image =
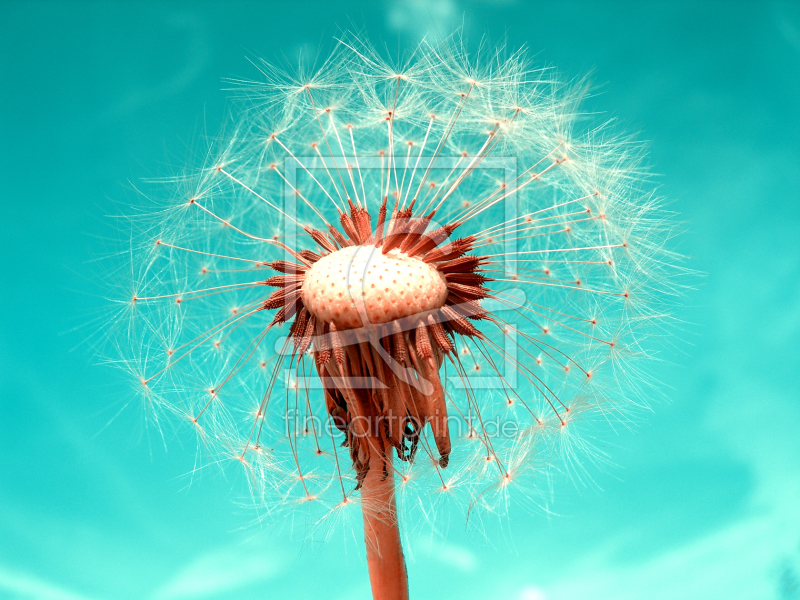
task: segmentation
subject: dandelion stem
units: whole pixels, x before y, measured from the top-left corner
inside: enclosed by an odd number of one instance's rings
[[[369,438],[370,451],[370,468],[362,484],[362,506],[368,569],[374,600],[408,600],[408,585],[406,565],[401,545],[395,497],[391,447],[379,436]]]

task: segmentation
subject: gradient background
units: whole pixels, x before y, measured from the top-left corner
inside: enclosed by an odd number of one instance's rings
[[[602,92],[589,107],[620,117],[626,128],[651,141],[653,167],[687,227],[680,249],[704,275],[678,316],[687,323],[679,345],[656,370],[670,400],[655,403],[652,416],[635,431],[609,435],[603,445],[617,465],[592,472],[595,484],[557,483],[555,515],[514,511],[505,526],[488,526],[487,537],[453,526],[446,540],[414,546],[410,575],[412,598],[504,598],[524,600],[618,599],[800,599],[800,5],[771,3],[536,3],[403,0],[395,3],[311,2],[295,0],[278,3],[0,3],[0,407],[0,598],[61,600],[291,598],[367,599],[370,595],[356,531],[323,543],[306,543],[289,522],[277,526],[253,524],[253,513],[237,503],[244,490],[213,469],[192,480],[193,436],[170,438],[167,453],[154,431],[147,429],[118,372],[99,366],[87,343],[105,306],[96,263],[115,231],[110,215],[135,198],[129,181],[170,174],[183,165],[198,135],[216,132],[225,108],[224,76],[257,76],[246,56],[295,56],[353,23],[392,46],[413,43],[434,26],[447,32],[464,20],[469,38],[509,36],[511,47],[528,44],[540,64],[553,64],[570,77],[591,71]]]

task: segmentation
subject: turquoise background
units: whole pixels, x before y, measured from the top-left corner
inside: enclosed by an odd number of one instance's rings
[[[87,341],[96,334],[106,307],[101,284],[106,256],[117,243],[113,215],[136,198],[130,182],[174,172],[189,160],[203,132],[216,133],[226,107],[225,76],[256,77],[247,56],[277,57],[314,49],[351,23],[392,47],[404,47],[437,27],[446,32],[463,22],[472,43],[484,32],[494,41],[507,32],[510,46],[528,45],[540,64],[553,64],[569,77],[592,71],[600,92],[588,106],[620,118],[625,128],[651,141],[651,163],[687,230],[678,247],[703,274],[678,316],[684,321],[680,341],[654,373],[670,387],[638,430],[609,434],[601,444],[617,465],[591,471],[595,483],[557,482],[553,515],[514,510],[503,526],[487,520],[484,529],[452,526],[447,539],[412,548],[410,571],[412,598],[609,599],[800,599],[800,106],[800,8],[797,4],[729,2],[545,3],[405,0],[397,3],[295,2],[194,3],[4,2],[0,5],[0,421],[0,598],[71,600],[108,599],[369,598],[357,532],[308,543],[292,522],[261,524],[243,504],[244,489],[212,467],[192,476],[195,454],[193,437],[167,431],[167,449],[148,427],[116,370],[99,367]]]

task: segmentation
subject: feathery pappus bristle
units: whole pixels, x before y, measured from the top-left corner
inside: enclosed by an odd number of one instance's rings
[[[125,299],[118,322],[141,389],[152,403],[196,430],[207,447],[245,469],[255,497],[271,510],[305,501],[327,514],[357,497],[371,471],[398,480],[398,502],[413,511],[416,500],[432,493],[461,498],[464,512],[502,507],[517,489],[522,500],[554,464],[575,465],[589,446],[578,434],[582,423],[626,416],[645,399],[649,381],[640,361],[653,351],[648,341],[667,322],[665,307],[675,292],[675,256],[664,249],[673,227],[649,185],[641,147],[604,126],[586,125],[580,104],[587,86],[561,83],[550,70],[530,68],[523,53],[483,47],[477,55],[467,53],[456,37],[437,43],[422,43],[402,61],[388,61],[367,43],[350,34],[318,69],[293,75],[263,64],[263,80],[239,83],[241,111],[232,133],[208,155],[208,163],[179,180],[177,198],[142,226],[131,258],[134,296]]]

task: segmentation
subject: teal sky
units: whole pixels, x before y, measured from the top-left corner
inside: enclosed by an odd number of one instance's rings
[[[333,534],[327,542],[308,542],[293,522],[256,523],[241,484],[210,467],[190,477],[197,456],[193,437],[167,430],[166,447],[147,424],[117,371],[99,366],[88,344],[107,305],[99,263],[116,244],[112,215],[136,198],[131,186],[142,178],[168,175],[184,165],[204,131],[216,132],[226,108],[225,76],[256,76],[247,56],[290,57],[316,47],[352,23],[390,46],[406,46],[433,29],[448,31],[463,22],[471,41],[486,33],[494,41],[507,32],[510,46],[528,45],[539,63],[554,65],[568,77],[590,72],[600,92],[588,106],[620,118],[626,129],[649,141],[661,191],[686,225],[679,249],[703,275],[681,309],[682,338],[654,369],[669,399],[653,403],[653,413],[634,431],[609,432],[600,445],[616,465],[589,471],[595,483],[556,482],[553,514],[513,510],[508,520],[465,530],[455,522],[444,541],[411,540],[410,578],[412,598],[507,598],[515,600],[800,599],[800,105],[800,5],[763,2],[575,3],[442,0],[356,3],[291,1],[272,4],[260,2],[194,3],[0,2],[0,257],[0,598],[59,600],[294,598],[366,599],[370,595],[356,532]]]

